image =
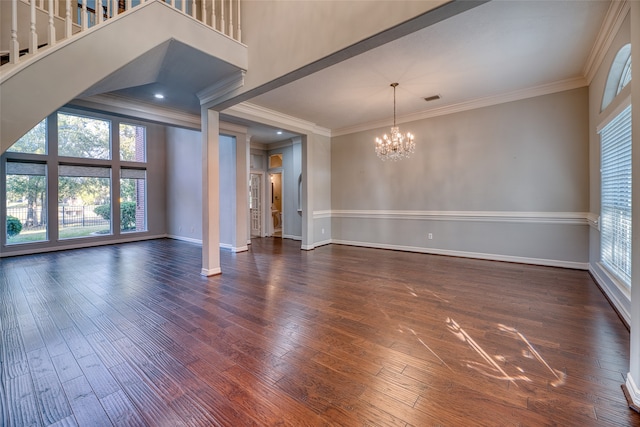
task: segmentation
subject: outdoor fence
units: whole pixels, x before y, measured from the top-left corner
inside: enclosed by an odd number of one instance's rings
[[[98,205],[88,205],[84,206],[58,206],[58,220],[59,228],[78,227],[105,226],[110,226],[110,221],[103,218],[95,213],[94,210]],[[31,231],[46,230],[46,214],[43,209],[39,207],[33,210],[33,214],[29,217],[29,208],[23,207],[9,207],[7,210],[7,216],[12,216],[17,218],[21,221],[24,231]]]

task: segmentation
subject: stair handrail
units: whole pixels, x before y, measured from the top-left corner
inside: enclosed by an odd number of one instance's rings
[[[200,0],[200,8],[195,0],[125,0],[94,0],[95,8],[88,7],[88,0],[11,0],[11,23],[9,47],[8,52],[0,52],[2,59],[0,66],[7,64],[18,64],[26,57],[32,57],[42,50],[53,46],[82,32],[100,25],[147,2],[158,1],[167,4],[186,15],[206,25],[216,31],[242,43],[241,14],[241,0]],[[38,43],[38,16],[44,13],[47,17],[46,28],[46,43]],[[29,5],[29,14],[28,22],[19,22],[18,5]],[[28,49],[21,48],[19,40],[24,28],[28,31],[28,37],[22,37],[28,40]],[[56,20],[63,20],[64,24],[63,34],[56,34]],[[234,12],[237,18],[237,24],[234,29]]]

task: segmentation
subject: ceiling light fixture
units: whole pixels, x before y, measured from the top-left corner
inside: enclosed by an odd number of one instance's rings
[[[414,153],[415,149],[414,135],[409,132],[405,134],[401,133],[399,129],[396,125],[396,87],[400,84],[396,83],[393,83],[389,86],[393,87],[394,93],[393,127],[391,129],[390,136],[384,134],[382,138],[377,137],[375,141],[376,143],[375,151],[378,157],[384,161],[389,159],[395,161],[405,158],[408,158]]]
[[[155,95],[154,93],[154,97],[158,99],[164,99],[164,95],[159,93],[156,93]]]
[[[279,135],[280,135],[284,132],[280,131],[275,132]]]

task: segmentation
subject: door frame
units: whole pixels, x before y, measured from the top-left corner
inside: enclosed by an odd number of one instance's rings
[[[281,229],[281,238],[284,238],[285,220],[285,212],[284,181],[285,177],[284,168],[281,167],[269,169],[267,173],[269,177],[269,184],[271,184],[271,174],[281,174]],[[268,207],[265,206],[265,213],[268,220],[268,236],[274,236],[273,216],[272,218],[271,204],[272,194],[271,185],[267,185],[267,196],[266,200],[268,204]]]

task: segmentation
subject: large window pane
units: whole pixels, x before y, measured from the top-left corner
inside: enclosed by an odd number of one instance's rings
[[[7,223],[6,244],[14,244],[47,240],[47,201],[46,164],[7,162],[6,173],[6,207]]]
[[[111,145],[110,130],[110,122],[106,120],[84,117],[63,113],[58,113],[58,145],[59,155],[63,156],[93,159],[111,159],[110,150]]]
[[[631,287],[631,278],[632,250],[631,244],[632,222],[631,218],[632,202],[632,151],[631,106],[629,106],[601,130],[601,259],[606,268],[627,285]]]
[[[124,161],[141,162],[146,162],[146,127],[127,124],[120,124],[119,128],[120,144],[120,159]]]
[[[58,205],[59,235],[60,239],[105,235],[111,233],[111,201],[110,196],[111,178],[111,169],[107,168],[76,166],[59,166]]]
[[[47,120],[45,119],[28,132],[7,150],[9,152],[14,152],[34,154],[47,154]]]
[[[142,170],[122,169],[120,182],[121,194],[120,192],[121,232],[139,232],[146,231],[146,171]]]

